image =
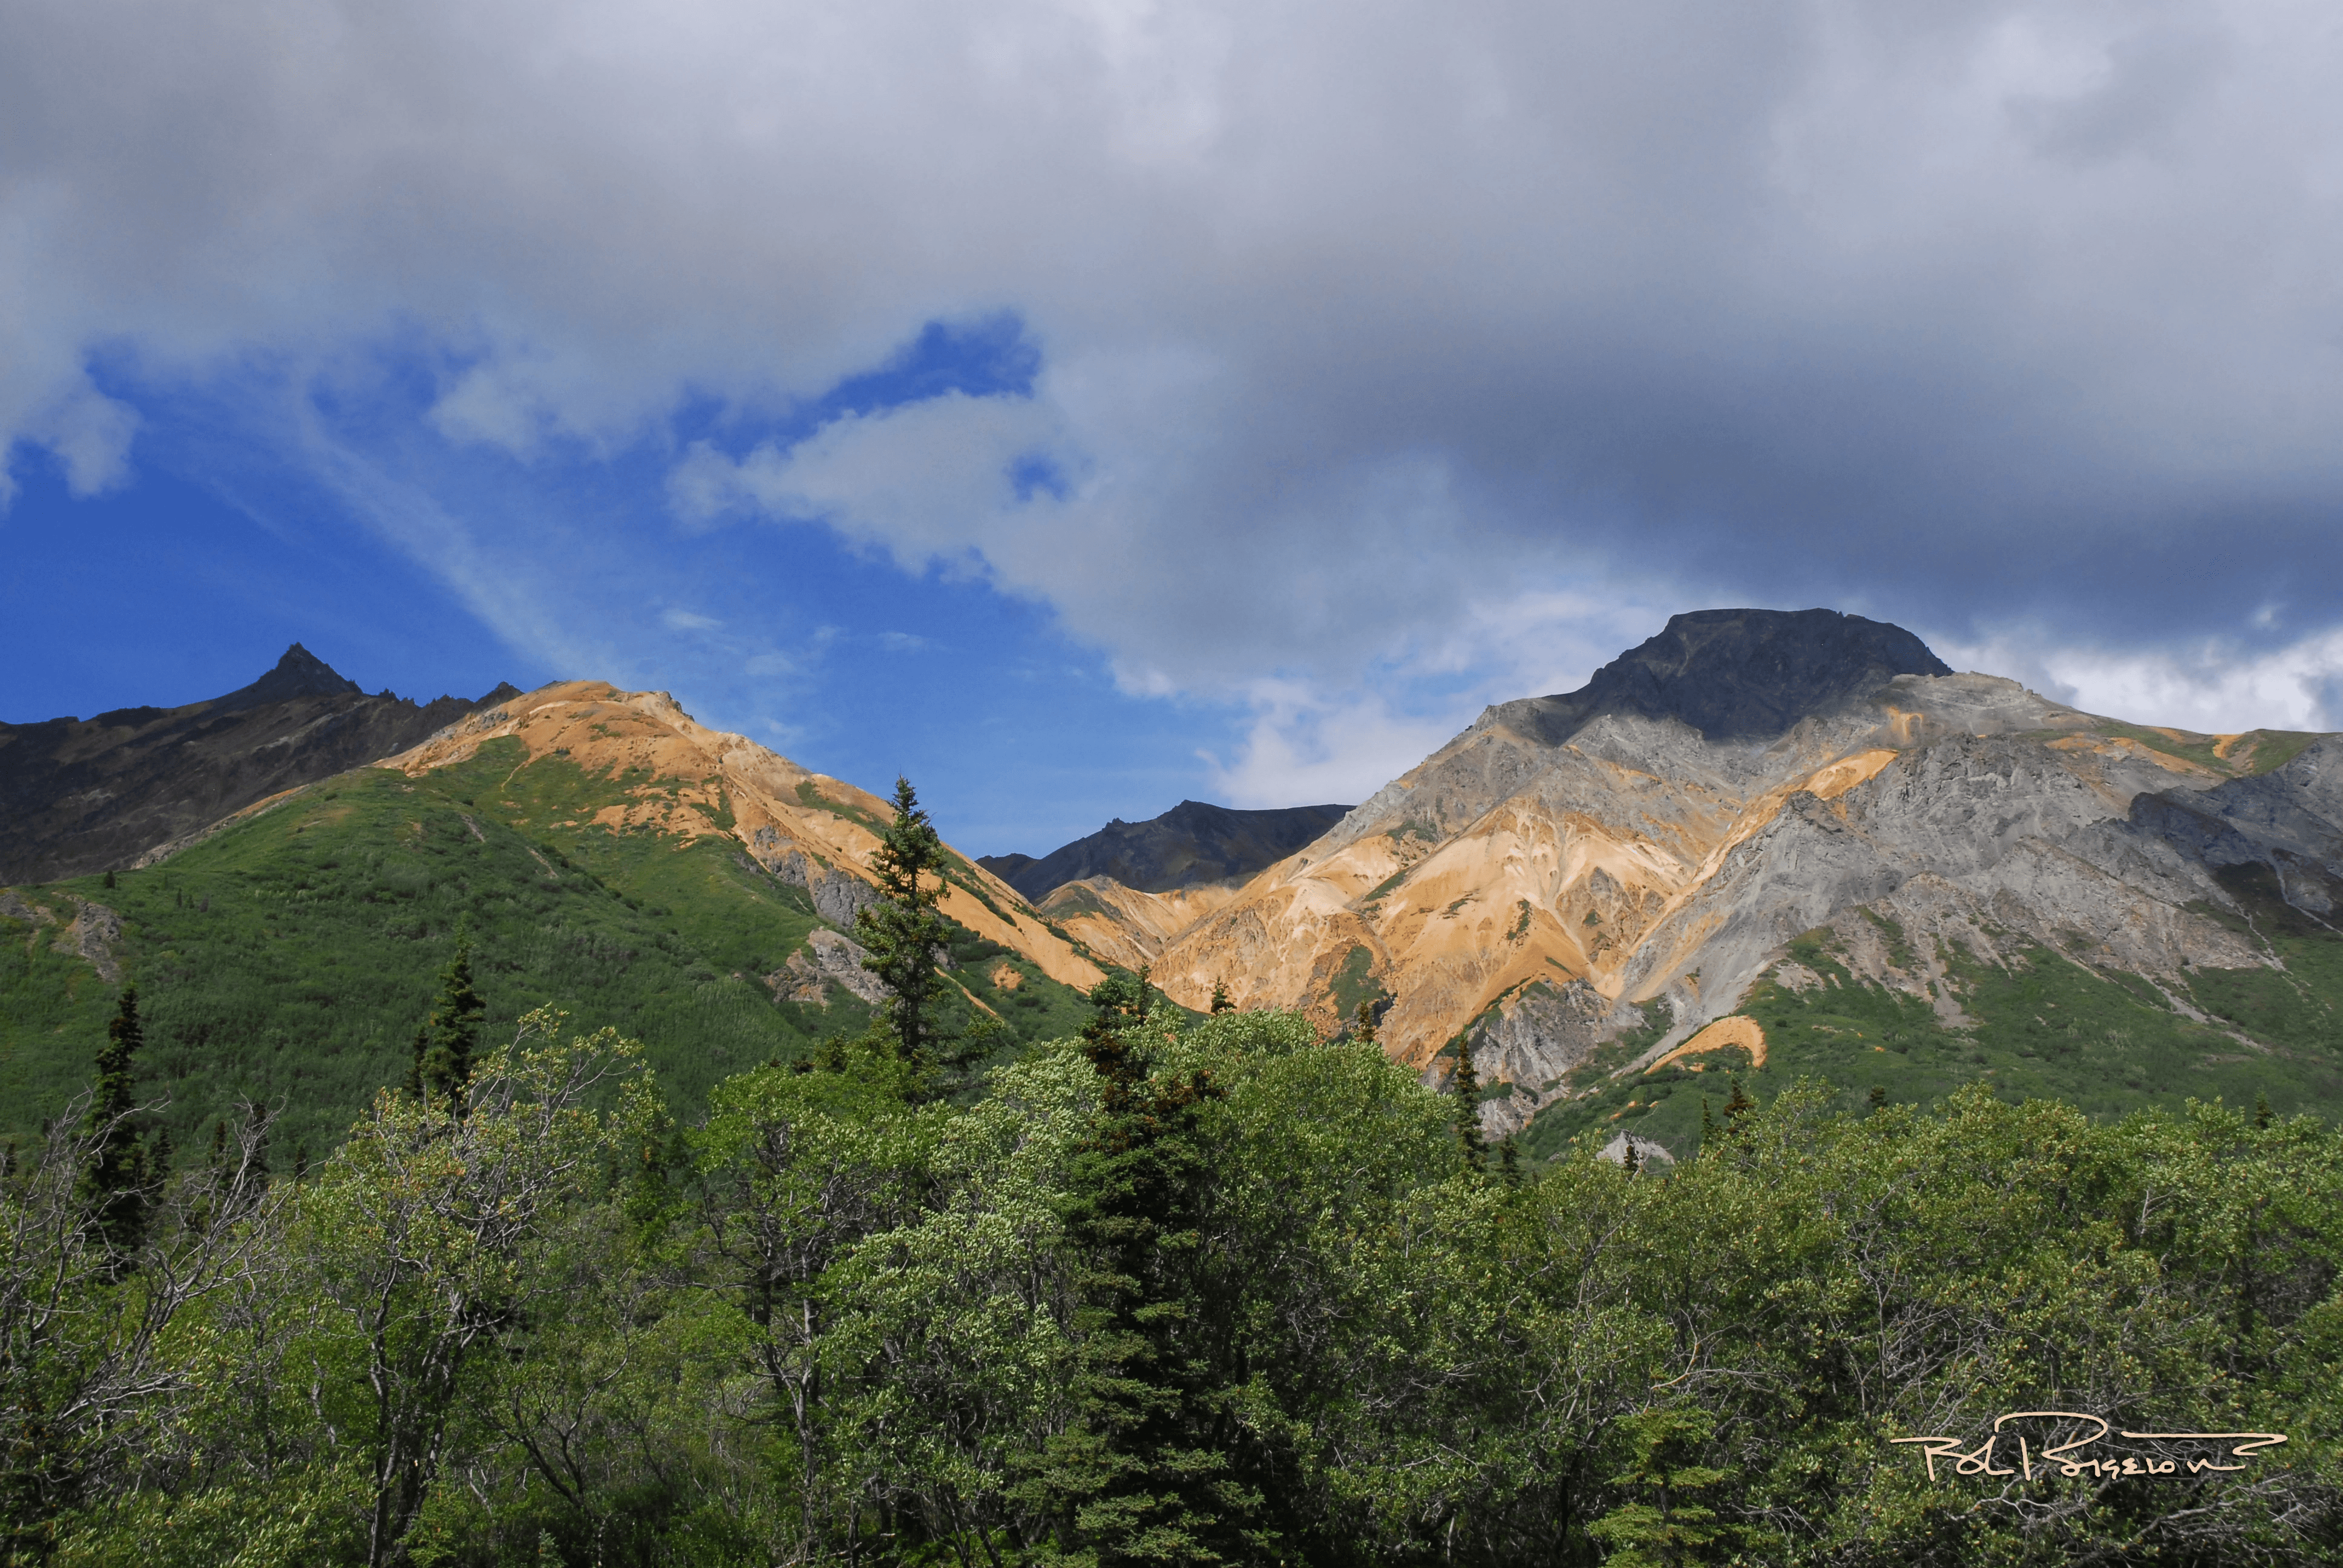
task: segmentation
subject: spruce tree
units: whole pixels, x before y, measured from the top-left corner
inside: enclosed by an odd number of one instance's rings
[[[1131,1042],[1129,1022],[1144,1018],[1131,980],[1118,975],[1093,990],[1100,1012],[1084,1031],[1084,1052],[1100,1079],[1101,1100],[1092,1131],[1074,1153],[1063,1219],[1078,1265],[1079,1421],[1050,1442],[1021,1493],[1056,1521],[1056,1557],[1111,1568],[1139,1564],[1204,1564],[1260,1560],[1270,1539],[1259,1524],[1263,1498],[1244,1478],[1231,1380],[1217,1362],[1232,1337],[1219,1312],[1200,1231],[1213,1172],[1198,1132],[1198,1108],[1223,1094],[1208,1071],[1151,1077],[1147,1055]]]
[[[1622,1568],[1679,1568],[1727,1556],[1741,1529],[1722,1522],[1716,1512],[1692,1498],[1731,1479],[1731,1472],[1696,1462],[1714,1433],[1714,1418],[1699,1409],[1660,1409],[1624,1419],[1618,1427],[1630,1450],[1630,1468],[1612,1479],[1612,1484],[1638,1493],[1637,1499],[1614,1509],[1588,1526],[1588,1533],[1607,1546],[1605,1563]]]
[[[884,1010],[901,1059],[916,1067],[926,1065],[934,1031],[930,1013],[938,981],[934,952],[948,941],[949,925],[936,910],[943,894],[944,846],[907,779],[899,777],[893,799],[894,815],[870,863],[883,901],[861,909],[856,916],[856,935],[867,952],[861,966],[874,974],[890,994]]]
[[[1730,1094],[1725,1108],[1725,1128],[1727,1135],[1732,1136],[1741,1132],[1743,1121],[1756,1106],[1756,1102],[1747,1095],[1736,1076],[1730,1080]]]
[[[1457,1133],[1460,1150],[1466,1161],[1475,1171],[1484,1168],[1486,1149],[1479,1115],[1480,1086],[1468,1040],[1460,1039],[1453,1044],[1457,1061],[1450,1086],[1457,1102]]]
[[[1376,1017],[1373,999],[1363,999],[1354,1010],[1352,1035],[1355,1041],[1372,1045],[1376,1044],[1378,1040]]]
[[[85,1127],[98,1139],[94,1160],[81,1178],[80,1191],[109,1248],[120,1258],[135,1251],[144,1238],[150,1160],[134,1124],[136,1056],[144,1042],[136,985],[124,988],[116,1016],[108,1024],[107,1042],[96,1058],[96,1080]]]
[[[468,933],[460,932],[454,954],[441,974],[439,995],[415,1040],[415,1061],[409,1086],[421,1097],[447,1099],[461,1105],[486,1009],[473,984]]]
[[[1215,1015],[1234,1010],[1236,1006],[1229,996],[1223,982],[1216,980],[1210,1003],[1209,1012]]]

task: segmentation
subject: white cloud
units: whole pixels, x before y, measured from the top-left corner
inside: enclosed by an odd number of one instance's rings
[[[2322,730],[2343,727],[2343,630],[2328,630],[2272,648],[2256,648],[2237,638],[2202,638],[2171,648],[2143,651],[2060,646],[2036,636],[1941,650],[1951,663],[2017,678],[2045,695],[2087,711],[2138,723],[2167,726],[2207,733],[2230,733],[2256,728]]]
[[[1312,687],[1299,683],[1262,682],[1247,694],[1255,715],[1237,755],[1227,760],[1203,753],[1218,797],[1241,809],[1332,803],[1357,804],[1445,743],[1470,718],[1470,712],[1422,717],[1395,714],[1385,701],[1370,694],[1330,701]]]
[[[2070,677],[2143,701],[2286,703],[2312,674],[2192,685],[2183,644],[2241,623],[2280,562],[2307,599],[2343,588],[2343,466],[2331,411],[2343,404],[2343,36],[2309,0],[2009,0],[1986,6],[1384,0],[910,0],[361,5],[351,0],[19,0],[0,23],[0,453],[47,447],[82,493],[120,481],[135,421],[89,379],[198,389],[258,362],[302,377],[388,344],[439,369],[423,424],[446,441],[544,463],[667,440],[684,400],[712,399],[735,432],[875,364],[930,319],[1018,311],[1046,364],[1032,398],[960,397],[837,419],[799,445],[687,446],[669,485],[676,517],[706,528],[744,513],[815,520],[909,567],[943,566],[1051,605],[1139,692],[1254,696],[1267,729],[1232,769],[1332,780],[1353,765],[1312,750],[1310,715],[1445,713],[1463,699],[1567,684],[1686,602],[1833,603],[1954,628],[2063,601],[2112,661]],[[415,496],[359,501],[535,648],[588,644],[497,577],[494,523],[443,526]],[[1056,459],[1065,493],[1017,495],[1010,467],[1034,450]],[[1265,673],[1308,698],[1262,697]]]

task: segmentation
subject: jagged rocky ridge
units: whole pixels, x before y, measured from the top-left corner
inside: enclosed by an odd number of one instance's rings
[[[370,697],[297,643],[258,680],[217,699],[172,709],[142,707],[27,724],[0,724],[0,885],[44,882],[128,866],[262,799],[409,748],[465,715],[517,693],[505,684],[478,700],[444,697],[424,705],[386,692]]]

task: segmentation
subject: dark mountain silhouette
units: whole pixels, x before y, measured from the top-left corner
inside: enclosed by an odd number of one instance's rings
[[[476,701],[446,696],[422,706],[387,692],[370,697],[297,643],[258,680],[220,698],[172,709],[140,707],[29,724],[0,724],[0,885],[36,882],[127,867],[149,849],[208,826],[246,805],[407,749],[468,712],[518,693],[505,684]]]
[[[1243,811],[1188,799],[1156,819],[1134,824],[1117,819],[1100,830],[1039,859],[1021,854],[981,858],[980,863],[1036,903],[1063,883],[1103,875],[1141,891],[1157,892],[1248,877],[1304,847],[1339,821],[1353,808],[1336,804]]]
[[[1594,718],[1614,713],[1680,720],[1712,740],[1774,739],[1806,718],[1874,693],[1898,675],[1946,676],[1954,672],[1916,637],[1900,627],[1821,608],[1793,612],[1743,608],[1708,610],[1674,615],[1661,632],[1604,666],[1579,691],[1503,704],[1497,710],[1505,720],[1557,745]]]

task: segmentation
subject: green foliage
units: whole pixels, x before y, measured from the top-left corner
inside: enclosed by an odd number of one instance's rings
[[[471,1077],[473,1057],[486,1010],[472,981],[469,937],[459,933],[455,951],[441,977],[439,995],[416,1040],[414,1069],[409,1080],[409,1092],[419,1098],[430,1097],[459,1104]]]
[[[1379,978],[1373,974],[1373,951],[1361,943],[1349,948],[1341,967],[1335,971],[1331,981],[1329,996],[1337,1018],[1351,1018],[1362,1002],[1383,1003],[1391,995]]]
[[[136,1093],[183,1152],[199,1151],[212,1125],[243,1101],[284,1105],[274,1132],[280,1149],[331,1150],[380,1087],[408,1081],[417,1025],[431,1013],[460,926],[469,928],[473,984],[492,1032],[556,999],[584,1019],[639,1040],[677,1111],[697,1117],[718,1081],[767,1060],[810,1058],[829,1037],[859,1033],[870,1010],[834,984],[822,1002],[779,1000],[766,983],[823,923],[805,890],[774,879],[731,841],[610,828],[596,817],[654,783],[647,775],[597,775],[559,756],[527,761],[518,741],[497,739],[467,760],[417,776],[366,768],[299,793],[152,869],[123,872],[105,901],[124,919],[116,957],[138,987],[146,1035]],[[97,879],[25,893],[54,914],[45,927],[0,918],[0,1136],[29,1137],[84,1085],[117,991],[55,939]],[[1009,1050],[1071,1033],[1087,1015],[1080,996],[1026,960],[948,923],[950,968],[935,1014],[940,1028],[959,1030],[971,1011],[960,985],[1005,1020]]]
[[[1092,1564],[1208,1563],[1249,1559],[1270,1543],[1254,1521],[1263,1501],[1233,1467],[1228,1443],[1232,1392],[1217,1373],[1227,1325],[1219,1320],[1226,1289],[1210,1277],[1201,1225],[1212,1199],[1213,1171],[1199,1131],[1200,1107],[1225,1094],[1207,1068],[1156,1072],[1143,1040],[1151,1033],[1143,980],[1134,996],[1103,995],[1101,1015],[1085,1033],[1083,1053],[1100,1080],[1096,1121],[1069,1162],[1061,1211],[1075,1299],[1074,1420],[1045,1447],[1021,1495],[1055,1526],[1051,1555]]]
[[[1715,1422],[1707,1412],[1696,1408],[1655,1410],[1622,1421],[1618,1429],[1629,1453],[1629,1464],[1612,1483],[1633,1497],[1590,1525],[1587,1533],[1613,1548],[1604,1561],[1615,1568],[1670,1568],[1713,1560],[1737,1532],[1692,1496],[1731,1479],[1727,1472],[1696,1462],[1715,1438]]]
[[[55,1568],[316,1568],[321,1564],[365,1563],[367,1544],[359,1523],[368,1490],[367,1476],[353,1460],[337,1463],[290,1467],[246,1485],[216,1487],[182,1495],[162,1491],[138,1493],[64,1522],[53,1563]]]
[[[999,1062],[969,1103],[931,1099],[883,1027],[727,1078],[699,1116],[678,1119],[619,1040],[570,1036],[548,1017],[477,1064],[468,1110],[387,1091],[308,1179],[256,1176],[257,1128],[165,1186],[132,1268],[111,1270],[81,1178],[99,1153],[78,1115],[0,1189],[0,1501],[13,1533],[0,1561],[670,1564],[1214,1562],[1410,1565],[1736,1562],[1798,1568],[2154,1562],[2320,1564],[2343,1553],[2343,1137],[2308,1119],[2195,1103],[2110,1119],[1967,1083],[1933,1111],[1858,1101],[1811,1080],[1732,1104],[1701,1157],[1629,1174],[1581,1151],[1493,1181],[1456,1159],[1456,1104],[1362,1040],[1324,1043],[1307,1017],[1262,1011],[1191,1018],[1128,975],[1101,988],[1093,1028]],[[1973,1449],[2008,1412],[2090,1411],[2127,1432],[2285,1432],[2238,1473],[2066,1476],[2032,1449],[2032,1473],[1965,1474],[1895,1440],[1946,1433]],[[26,1316],[61,1278],[66,1309]]]
[[[136,1128],[136,1059],[144,1042],[136,986],[127,986],[121,993],[116,1016],[107,1026],[107,1044],[97,1053],[96,1081],[83,1124],[96,1148],[83,1183],[83,1198],[94,1211],[99,1232],[111,1251],[124,1257],[135,1252],[143,1238],[148,1199],[148,1154]]]
[[[904,1060],[919,1065],[930,1061],[936,1028],[931,1013],[938,980],[934,952],[947,941],[950,929],[936,910],[944,888],[942,843],[907,779],[899,778],[893,797],[894,817],[883,830],[871,863],[882,901],[860,909],[856,919],[857,936],[868,951],[861,964],[877,977],[890,996],[885,1011]]]
[[[1465,1036],[1452,1044],[1454,1065],[1450,1076],[1450,1091],[1456,1104],[1456,1141],[1468,1168],[1477,1171],[1484,1166],[1486,1152],[1479,1110],[1483,1097],[1470,1039]]]

